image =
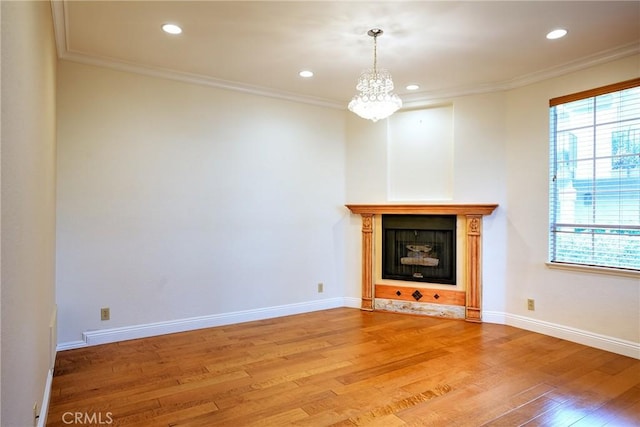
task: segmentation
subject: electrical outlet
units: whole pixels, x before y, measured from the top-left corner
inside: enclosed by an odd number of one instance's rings
[[[533,299],[527,299],[527,309],[530,311],[534,311],[535,309],[535,300]]]
[[[324,286],[322,282],[320,282],[319,284],[318,282],[317,288],[317,292],[319,293],[323,293],[323,290]]]
[[[110,320],[110,310],[107,306],[106,308],[101,308],[101,320],[103,321]]]

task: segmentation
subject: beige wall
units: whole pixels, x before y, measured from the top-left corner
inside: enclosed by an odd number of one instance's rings
[[[390,165],[387,122],[370,123],[345,112],[114,71],[62,61],[59,71],[58,299],[61,313],[60,342],[78,341],[84,331],[292,304],[323,298],[359,298],[359,217],[346,215],[343,203],[389,202],[389,171]],[[453,105],[453,146],[451,202],[499,203],[500,208],[484,221],[483,307],[488,319],[552,333],[555,326],[637,344],[640,326],[637,279],[550,270],[547,265],[548,98],[632,77],[637,56],[510,91],[455,98],[439,105]],[[112,321],[100,323],[98,315],[100,306],[112,308]],[[229,224],[251,224],[237,236],[230,231]],[[300,234],[320,243],[311,247],[298,243]],[[536,312],[526,311],[526,298],[536,298]],[[318,296],[314,288],[319,281],[325,282],[325,295]],[[284,241],[273,244],[276,233],[285,236]],[[295,225],[288,233],[284,223]]]
[[[1,201],[1,378],[0,385],[2,408],[0,424],[4,426],[33,426],[33,404],[42,402],[49,366],[49,326],[54,307],[55,187],[55,99],[56,61],[52,27],[51,6],[49,2],[3,2],[1,3],[2,25],[2,53]]]
[[[62,307],[61,342],[79,339],[82,331],[316,300],[316,282],[325,282],[324,298],[359,297],[359,218],[345,214],[343,203],[387,202],[387,129],[384,121],[373,125],[344,112],[61,62],[59,83],[60,187],[57,297]],[[547,103],[549,98],[638,76],[638,55],[512,91],[446,100],[454,109],[453,202],[500,202],[500,207],[484,225],[485,244],[484,310],[522,321],[530,328],[547,323],[635,343],[640,342],[640,291],[637,278],[551,270],[545,265],[547,242]],[[1,192],[0,425],[32,425],[32,403],[41,402],[49,364],[49,325],[54,306],[55,185],[56,181],[56,64],[49,2],[2,2],[2,107],[0,180]],[[99,307],[111,306],[113,319],[108,325],[99,321]],[[526,298],[536,298],[536,312],[526,312]],[[272,245],[275,236],[284,237],[283,243]]]
[[[344,224],[348,212],[344,206],[344,162],[345,119],[342,111],[61,61],[58,76],[58,159],[57,288],[60,343],[83,340],[82,332],[94,329],[118,328],[333,299],[344,296]],[[111,307],[111,321],[100,321],[100,307]],[[318,282],[324,283],[324,293],[317,293]]]
[[[505,93],[493,93],[446,100],[441,103],[419,107],[421,111],[440,110],[443,105],[453,109],[452,140],[437,140],[430,143],[453,144],[453,156],[449,151],[433,150],[431,162],[439,162],[451,178],[453,185],[450,191],[449,203],[499,203],[500,207],[483,221],[483,236],[485,252],[484,275],[484,309],[499,311],[504,311],[506,243],[505,211],[507,202],[505,196]],[[391,159],[389,147],[393,142],[388,139],[387,120],[371,124],[349,113],[347,131],[347,199],[349,203],[393,203],[393,195],[389,193],[390,181],[395,179],[390,166]],[[443,191],[439,188],[432,188],[428,179],[421,178],[424,198],[407,202],[427,202],[442,198]],[[357,242],[360,237],[360,219],[353,219],[350,230],[352,239]],[[416,168],[413,163],[392,165],[397,169]],[[434,133],[442,135],[442,130],[434,129]],[[357,263],[359,259],[355,258],[349,262]],[[359,270],[353,277],[359,277]]]
[[[637,77],[640,70],[640,57],[634,56],[509,91],[463,97],[441,101],[454,106],[454,152],[452,170],[454,183],[451,201],[455,203],[470,202],[499,203],[499,208],[484,221],[483,234],[483,315],[485,320],[513,325],[640,357],[637,350],[640,343],[640,280],[636,277],[626,277],[582,271],[560,271],[547,268],[548,216],[548,153],[549,135],[548,102],[551,98]],[[390,202],[390,197],[386,190],[390,179],[386,120],[373,124],[351,117],[347,127],[347,197],[350,203],[373,203]],[[359,221],[353,220],[351,227],[351,239],[359,239]],[[527,298],[536,299],[536,311],[527,311]]]
[[[509,250],[506,274],[507,288],[505,311],[516,316],[524,316],[536,321],[549,322],[640,344],[640,278],[622,277],[585,271],[566,271],[550,269],[545,264],[548,258],[548,187],[549,181],[548,156],[549,132],[548,101],[552,98],[638,77],[640,70],[640,56],[631,57],[507,92],[507,178],[505,182],[509,207],[507,213]],[[527,311],[526,298],[536,299],[536,311]]]

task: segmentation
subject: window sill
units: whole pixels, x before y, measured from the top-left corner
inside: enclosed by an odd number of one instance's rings
[[[592,273],[633,278],[640,279],[640,271],[628,270],[604,267],[591,266],[575,264],[564,263],[546,262],[547,267],[551,269],[566,270],[580,272]]]

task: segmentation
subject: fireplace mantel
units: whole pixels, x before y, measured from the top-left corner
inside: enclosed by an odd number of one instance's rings
[[[465,229],[466,239],[465,262],[466,268],[465,301],[465,320],[472,322],[481,322],[481,298],[482,292],[481,257],[482,241],[481,237],[483,216],[489,215],[497,208],[499,204],[432,204],[349,204],[345,206],[353,213],[360,215],[362,220],[362,298],[361,309],[369,311],[374,310],[373,293],[375,285],[373,272],[374,264],[373,237],[374,216],[386,214],[425,215],[456,215],[465,217],[466,231]]]
[[[489,215],[497,208],[498,204],[350,204],[345,206],[354,214],[404,214],[457,215]]]

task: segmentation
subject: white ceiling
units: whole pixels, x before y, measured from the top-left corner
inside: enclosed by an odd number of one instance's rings
[[[200,83],[344,108],[355,92],[355,83],[360,72],[373,64],[373,39],[366,34],[370,28],[381,28],[385,32],[378,40],[378,67],[388,69],[393,76],[397,92],[406,103],[515,87],[640,52],[640,1],[513,1],[509,2],[407,1],[147,1],[53,1],[54,21],[59,56],[65,59]],[[174,36],[162,33],[160,25],[169,22],[179,24],[183,29],[182,35]],[[570,31],[563,39],[549,41],[545,37],[547,32],[559,26]],[[311,70],[316,74],[310,80],[297,76],[302,68]],[[405,86],[410,83],[420,84],[418,92],[406,91]]]

